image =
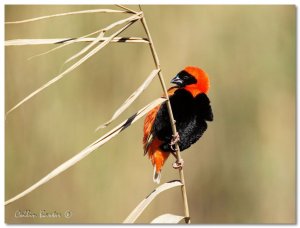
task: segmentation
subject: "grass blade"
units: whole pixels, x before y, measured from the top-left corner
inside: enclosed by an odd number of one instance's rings
[[[140,203],[129,215],[124,221],[123,223],[134,223],[136,220],[146,208],[154,199],[154,198],[162,192],[167,190],[178,186],[182,186],[182,184],[179,180],[175,180],[163,184],[161,185],[152,192],[142,201]]]
[[[57,41],[53,43],[50,44],[59,44],[57,43],[61,44],[60,46],[53,48],[47,51],[33,56],[27,59],[29,60],[34,58],[37,57],[47,54],[48,54],[54,51],[71,44],[74,43],[78,42],[78,40],[85,38],[100,32],[103,30],[101,29],[96,31],[80,37],[78,38],[68,38],[64,40]],[[96,39],[95,37],[94,39]],[[54,38],[53,40],[55,40]],[[62,42],[63,41],[65,42]]]
[[[81,14],[98,13],[133,13],[129,11],[120,10],[104,9],[94,9],[92,10],[88,10],[76,11],[64,13],[50,15],[33,18],[24,20],[9,22],[5,22],[5,24],[18,24],[31,22],[40,20],[47,19],[55,17],[65,16],[72,15]]]
[[[161,69],[154,69],[150,74],[140,87],[133,93],[130,96],[121,106],[113,115],[111,119],[104,124],[96,128],[98,129],[94,130],[97,131],[101,128],[105,128],[106,127],[114,120],[124,112],[135,100],[148,86],[156,75],[157,75],[160,70]]]
[[[158,224],[176,224],[183,220],[184,218],[185,220],[185,217],[171,214],[164,214],[160,216],[159,216],[153,220],[152,219],[151,223]]]
[[[113,23],[105,28],[101,30],[97,38],[91,43],[76,54],[69,58],[65,63],[69,62],[78,57],[86,52],[97,43],[104,37],[104,33],[108,31],[118,25],[124,24],[124,23],[139,19],[140,19],[140,16],[138,16],[142,13],[137,14],[139,15],[134,15],[130,17],[118,21]]]
[[[88,146],[70,159],[65,162],[56,168],[47,175],[33,185],[14,197],[6,201],[5,206],[25,196],[42,185],[46,183],[53,178],[69,168],[74,165],[81,160],[101,146],[117,135],[139,119],[143,116],[149,111],[166,100],[165,98],[158,98],[141,109],[136,113],[132,116],[104,135]]]
[[[94,41],[93,41],[88,45],[76,54],[71,57],[67,60],[64,62],[67,63],[78,57],[86,52],[101,40],[104,36],[104,32],[102,31],[101,30],[98,36],[98,37],[95,38]]]
[[[91,37],[87,39],[84,35],[83,37],[77,38],[63,38],[43,39],[19,39],[9,40],[5,41],[5,46],[14,46],[33,45],[37,45],[58,44],[67,44],[83,42],[93,42],[96,38]],[[146,38],[136,37],[116,37],[111,40],[111,42],[121,42],[128,43],[132,42],[133,43],[149,43],[149,42]],[[108,39],[108,37],[104,37],[98,42],[102,42]],[[93,33],[97,33],[101,30],[99,30]],[[48,51],[49,52],[52,50]]]
[[[75,69],[93,55],[95,54],[108,44],[111,40],[122,32],[135,22],[136,20],[130,22],[113,34],[106,40],[100,44],[86,55],[68,68],[60,74],[39,88],[30,94],[22,100],[12,108],[6,113],[6,116],[14,110],[23,104],[34,96],[65,76],[68,73]]]
[[[115,5],[121,8],[127,10],[125,11],[129,11],[136,14],[137,12],[126,7],[122,5],[117,4]]]
[[[46,54],[66,46],[70,44],[74,43],[83,38],[84,38],[88,37],[97,33],[99,33],[98,37],[93,39],[91,44],[87,46],[87,47],[83,49],[77,54],[70,59],[65,62],[67,62],[83,54],[87,51],[98,42],[103,41],[104,33],[109,30],[115,27],[116,26],[126,22],[132,19],[134,19],[134,16],[115,22],[103,29],[101,29],[83,36],[79,38],[68,39],[63,42],[63,44],[58,47],[56,47],[40,54],[31,57],[27,60]],[[58,42],[55,43],[61,43],[62,41]]]

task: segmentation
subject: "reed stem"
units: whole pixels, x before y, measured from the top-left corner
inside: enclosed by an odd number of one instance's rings
[[[172,110],[171,105],[166,87],[163,76],[161,71],[158,71],[158,76],[160,80],[161,85],[165,95],[167,107],[169,115],[173,135],[177,135],[177,131],[173,114]],[[187,196],[183,168],[180,168],[179,171],[180,179],[183,185],[181,187],[184,206],[184,214],[186,219],[185,220],[186,223],[191,223],[189,212],[189,210]],[[149,44],[154,61],[157,69],[161,69],[159,59],[152,40],[146,21],[146,20],[143,13],[142,16],[141,21],[149,41]],[[176,153],[177,161],[181,160],[180,149],[178,143],[176,143]]]

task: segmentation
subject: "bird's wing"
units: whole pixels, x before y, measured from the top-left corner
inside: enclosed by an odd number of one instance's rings
[[[199,116],[200,114],[201,118],[207,121],[213,121],[213,114],[209,99],[205,93],[200,93],[202,94],[197,95],[195,99],[195,101],[199,111]]]
[[[150,111],[148,113],[145,119],[144,124],[144,135],[143,139],[144,151],[144,155],[147,153],[149,145],[150,145],[153,140],[154,137],[152,131],[153,124],[155,120],[157,113],[161,106],[162,105],[158,105]]]
[[[150,111],[148,113],[145,119],[144,124],[144,132],[143,141],[144,151],[144,155],[147,153],[149,145],[150,145],[155,137],[155,135],[153,131],[153,126],[158,112],[161,108],[164,103],[162,104],[157,106]],[[176,87],[172,87],[168,90],[168,94],[170,98],[175,92],[178,88],[178,87],[174,86]]]

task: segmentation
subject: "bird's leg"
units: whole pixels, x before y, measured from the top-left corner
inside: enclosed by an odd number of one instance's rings
[[[184,160],[183,159],[177,160],[177,157],[174,151],[171,152],[171,153],[176,159],[176,163],[175,161],[172,165],[174,169],[181,169],[182,168],[184,164]]]
[[[170,143],[169,143],[171,150],[172,148],[171,154],[176,158],[176,162],[172,165],[174,169],[182,169],[184,163],[183,159],[179,159],[179,161],[175,152],[177,151],[176,146],[175,148],[176,143],[180,141],[180,137],[177,131],[175,135],[172,135],[172,139]]]
[[[172,138],[170,144],[169,142],[170,148],[174,151],[176,151],[175,144],[176,146],[176,143],[180,141],[180,137],[177,131],[176,134],[172,135]]]
[[[175,163],[172,164],[174,165],[172,165],[174,169],[182,169],[182,168],[184,165],[184,160],[182,159],[178,160],[177,159]]]

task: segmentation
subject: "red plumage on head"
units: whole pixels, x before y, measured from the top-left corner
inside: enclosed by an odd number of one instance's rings
[[[193,66],[187,66],[184,70],[191,75],[194,76],[197,81],[197,83],[196,84],[192,84],[185,86],[185,89],[189,91],[195,96],[200,93],[208,93],[209,87],[209,79],[207,73],[201,69],[197,67]]]

